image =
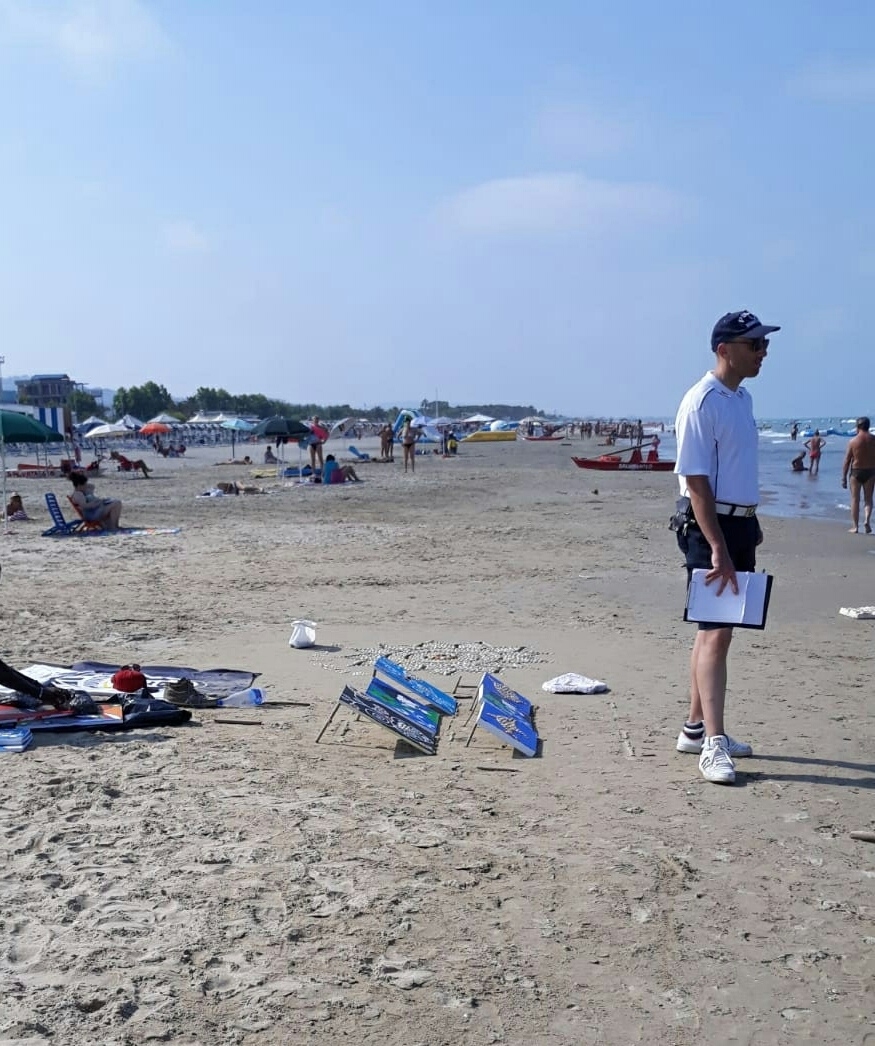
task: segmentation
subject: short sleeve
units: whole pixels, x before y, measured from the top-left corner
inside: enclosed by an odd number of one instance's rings
[[[706,407],[707,395],[700,405],[684,411],[677,428],[677,454],[675,472],[683,476],[711,475],[712,469],[712,462],[716,440],[713,422]]]

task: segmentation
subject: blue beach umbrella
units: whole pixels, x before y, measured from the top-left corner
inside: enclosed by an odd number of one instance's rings
[[[232,454],[233,459],[236,440],[236,434],[239,432],[251,432],[255,429],[255,425],[240,418],[235,417],[227,420],[221,423],[222,428],[231,431],[232,437],[231,442]]]

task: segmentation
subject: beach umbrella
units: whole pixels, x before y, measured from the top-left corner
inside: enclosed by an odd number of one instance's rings
[[[252,433],[257,436],[278,437],[283,437],[297,441],[299,450],[299,478],[302,470],[302,458],[301,441],[310,437],[313,432],[308,425],[296,419],[288,419],[281,416],[273,416],[258,422]],[[278,475],[280,466],[278,464]]]
[[[179,419],[165,412],[163,412],[148,420],[147,424],[156,423],[171,425],[176,425],[180,424]]]
[[[141,428],[139,433],[141,436],[160,435],[164,435],[169,434],[172,430],[169,424],[158,422],[149,422]]]
[[[251,432],[255,429],[255,425],[241,418],[234,417],[221,422],[221,428],[231,431],[231,435],[232,459],[234,456],[234,452],[237,432]]]
[[[131,430],[121,423],[106,423],[92,429],[86,434],[84,438],[89,439],[126,436],[130,436]]]
[[[307,424],[296,419],[290,419],[280,416],[273,416],[259,422],[252,431],[256,436],[283,437],[299,440],[311,436],[311,430]]]
[[[2,496],[3,500],[5,531],[8,532],[8,522],[5,518],[5,510],[7,503],[7,487],[5,446],[7,442],[39,443],[64,442],[64,436],[32,416],[12,411],[0,411],[0,462],[2,462]]]

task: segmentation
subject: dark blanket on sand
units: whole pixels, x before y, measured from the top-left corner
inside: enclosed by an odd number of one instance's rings
[[[250,688],[259,673],[242,670],[217,669],[201,670],[189,666],[149,665],[140,664],[140,669],[147,678],[147,684],[150,690],[163,689],[167,683],[184,678],[190,679],[200,691],[212,697],[227,697],[233,692]],[[83,676],[105,675],[110,678],[122,665],[90,661],[79,661],[70,666],[69,672],[56,678],[59,685],[75,689],[75,681]]]

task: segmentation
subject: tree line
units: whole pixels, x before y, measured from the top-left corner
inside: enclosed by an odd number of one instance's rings
[[[221,388],[200,387],[192,396],[177,401],[163,384],[148,380],[144,385],[119,388],[114,395],[112,408],[116,417],[128,414],[145,420],[163,412],[184,421],[200,411],[221,412],[265,418],[276,415],[292,418],[307,418],[316,415],[327,418],[356,417],[376,421],[396,418],[400,407],[354,407],[348,404],[293,403],[256,393],[231,393]],[[464,415],[483,413],[493,417],[517,419],[539,413],[535,407],[503,404],[476,404],[451,406],[447,401],[435,401],[422,399],[419,409],[424,413],[436,416]],[[78,390],[71,395],[69,406],[81,420],[90,415],[102,416],[103,410],[91,394]]]

